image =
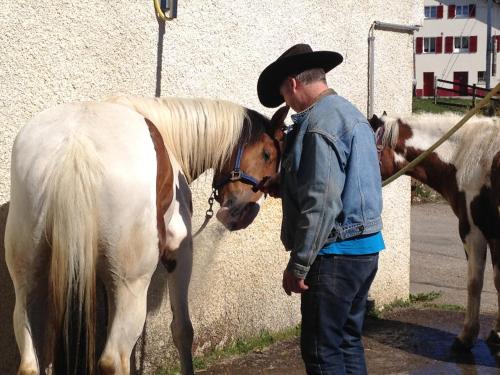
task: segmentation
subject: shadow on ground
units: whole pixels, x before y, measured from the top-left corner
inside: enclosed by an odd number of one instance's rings
[[[460,331],[465,313],[432,309],[403,309],[388,314],[382,319],[367,319],[365,329],[365,339],[370,372],[374,374],[389,374],[403,371],[415,374],[493,374],[499,373],[500,362],[497,353],[488,347],[484,340],[487,336],[494,322],[494,315],[481,315],[481,330],[480,337],[471,351],[458,353],[451,350],[451,346],[456,336]],[[384,355],[384,347],[388,353]]]
[[[369,375],[410,374],[421,375],[444,374],[479,375],[500,374],[500,357],[483,342],[494,322],[494,315],[482,315],[480,337],[470,353],[456,353],[450,349],[455,337],[460,331],[464,316],[464,312],[448,311],[435,309],[408,308],[386,313],[382,319],[368,318],[365,325],[364,340]],[[296,375],[305,373],[300,357],[299,342],[296,338],[284,342],[278,343],[262,351],[254,352],[244,356],[227,359],[197,373],[206,375],[227,374],[225,375],[276,374]]]

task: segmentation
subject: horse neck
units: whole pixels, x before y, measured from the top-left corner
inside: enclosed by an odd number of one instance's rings
[[[456,169],[453,164],[445,160],[444,154],[436,151],[428,156],[412,170],[408,172],[408,175],[429,186],[438,192],[448,200],[453,200],[453,194],[456,190]],[[400,146],[400,153],[404,155],[406,160],[410,162],[418,157],[440,138],[439,136],[432,136],[428,134],[417,134],[413,133],[413,141],[406,140],[403,147]],[[444,143],[443,147],[448,154],[452,152],[449,148],[453,146]],[[424,140],[420,147],[415,140],[419,138]]]
[[[181,132],[170,134],[168,130],[160,130],[167,146],[173,153],[188,181],[190,183],[209,169],[213,169],[217,170],[221,168],[223,163],[230,158],[232,153],[238,142],[238,139],[229,142],[217,143],[228,133],[221,131],[211,132],[210,137],[203,136],[203,131],[188,134]],[[211,145],[218,145],[217,149]],[[181,147],[183,144],[188,146]]]
[[[133,98],[128,100],[134,109],[153,122],[160,132],[166,147],[177,162],[189,183],[210,168],[219,169],[225,161],[229,159],[241,136],[244,122],[247,116],[245,108],[229,102],[202,99],[156,98]]]

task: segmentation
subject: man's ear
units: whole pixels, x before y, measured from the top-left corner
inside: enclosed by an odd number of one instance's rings
[[[276,140],[282,141],[284,137],[284,129],[286,128],[285,124],[285,120],[288,114],[290,107],[286,105],[277,110],[272,117],[270,122],[271,128],[271,132]]]

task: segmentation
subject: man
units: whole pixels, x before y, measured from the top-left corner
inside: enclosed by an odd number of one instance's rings
[[[286,136],[281,168],[279,189],[283,205],[282,241],[286,249],[291,251],[290,261],[283,275],[283,288],[287,294],[301,293],[302,332],[301,337],[301,352],[308,374],[366,374],[366,366],[361,338],[367,295],[378,267],[378,252],[384,249],[381,215],[382,205],[381,180],[374,135],[365,117],[351,104],[328,87],[325,74],[343,61],[342,56],[336,52],[324,51],[313,51],[309,45],[301,44],[292,47],[264,70],[259,78],[257,87],[259,99],[266,107],[277,107],[284,101],[297,113],[292,116],[293,128]],[[276,191],[271,178],[263,187],[264,191]]]

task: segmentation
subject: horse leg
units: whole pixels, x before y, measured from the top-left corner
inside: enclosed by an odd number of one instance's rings
[[[142,331],[146,319],[147,293],[150,280],[145,278],[132,281],[123,281],[118,285],[114,287],[111,293],[107,287],[109,311],[111,318],[108,338],[102,355],[99,361],[99,367],[101,374],[106,375],[116,374],[125,375],[130,374],[130,356],[133,348]]]
[[[18,281],[14,282],[16,299],[13,317],[15,335],[21,358],[20,365],[18,371],[18,375],[34,375],[39,374],[39,368],[34,346],[30,323],[26,304],[26,300],[29,293],[30,285],[20,285]]]
[[[125,375],[130,374],[130,358],[133,348],[143,329],[147,312],[147,293],[151,278],[158,262],[158,251],[157,244],[149,241],[150,246],[138,246],[134,249],[133,245],[127,246],[126,255],[123,251],[117,256],[109,256],[107,263],[114,263],[105,265],[99,272],[106,289],[108,305],[108,334],[106,343],[98,365],[101,374],[106,375],[116,374]]]
[[[480,302],[484,276],[484,272],[486,257],[486,241],[482,233],[477,227],[473,225],[470,232],[465,239],[464,247],[467,255],[468,267],[467,290],[468,290],[466,314],[463,328],[453,346],[457,349],[470,349],[473,345],[476,338],[479,332],[479,322]]]
[[[493,268],[494,276],[494,281],[495,287],[497,291],[498,307],[496,323],[494,328],[487,339],[488,344],[496,346],[500,346],[500,239],[490,239],[488,242],[490,248]]]
[[[32,335],[33,330],[30,323],[27,303],[36,283],[34,279],[34,259],[33,255],[35,246],[29,248],[14,242],[14,238],[18,236],[11,233],[11,229],[8,223],[5,238],[5,243],[6,261],[10,275],[14,285],[16,301],[13,316],[13,324],[17,343],[21,358],[20,365],[18,369],[18,375],[32,375],[39,374],[39,366]],[[25,237],[19,234],[20,238]]]
[[[189,237],[184,239],[179,248],[175,252],[177,256],[175,268],[168,273],[168,283],[169,297],[172,311],[173,319],[171,323],[171,330],[174,343],[179,353],[181,365],[181,371],[183,375],[189,375],[194,373],[192,362],[193,329],[189,315],[188,302],[188,290],[192,268],[192,239]]]

